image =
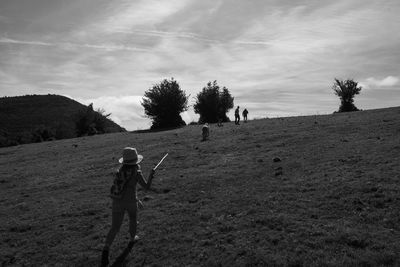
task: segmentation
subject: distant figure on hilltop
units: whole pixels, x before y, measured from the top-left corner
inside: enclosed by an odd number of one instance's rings
[[[138,154],[136,148],[126,147],[122,152],[123,157],[118,161],[122,164],[117,172],[112,186],[110,192],[110,196],[112,199],[112,225],[107,235],[104,247],[102,253],[101,266],[108,266],[109,260],[109,255],[110,247],[114,240],[116,235],[119,231],[125,214],[127,211],[129,218],[129,223],[130,241],[124,253],[128,254],[129,253],[138,237],[136,234],[137,224],[137,208],[141,206],[141,202],[138,200],[136,192],[136,186],[138,182],[144,188],[149,189],[151,185],[156,170],[152,168],[147,181],[143,176],[139,163],[143,160],[143,156]]]
[[[247,117],[248,113],[249,113],[247,109],[244,109],[242,113],[244,122],[247,122]]]
[[[235,124],[238,125],[240,124],[240,117],[239,113],[240,115],[239,107],[238,105],[235,111]]]
[[[229,120],[228,119],[225,113],[226,113],[224,109],[223,108],[219,108],[218,113],[218,118],[217,125],[218,127],[222,127],[223,125],[222,123],[225,121]]]
[[[205,123],[202,128],[202,141],[206,141],[209,137],[209,127],[207,123]]]

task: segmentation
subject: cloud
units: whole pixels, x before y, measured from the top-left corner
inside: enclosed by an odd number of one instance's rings
[[[18,91],[18,95],[22,95],[31,94],[35,93],[35,91],[31,89],[31,85],[22,81],[17,77],[8,73],[3,71],[0,68],[0,84],[1,96],[15,96],[15,88],[19,88]]]
[[[221,43],[221,40],[207,38],[207,37],[197,34],[189,32],[185,32],[181,31],[182,32],[166,31],[144,30],[131,30],[129,31],[115,31],[115,33],[138,35],[148,36],[162,38],[173,38],[192,39],[198,41],[212,43]]]
[[[136,26],[142,26],[151,27],[158,23],[160,23],[165,19],[182,9],[192,1],[182,0],[163,1],[151,0],[141,0],[137,1],[125,0],[120,2],[117,8],[113,8],[115,7],[114,3],[110,4],[108,17],[102,22],[100,22],[100,27],[109,32],[126,31],[132,30]]]
[[[379,87],[377,88],[386,87],[392,87],[398,84],[400,80],[398,77],[392,76],[388,76],[385,78],[381,79],[377,79],[373,77],[368,78],[363,82],[360,83],[363,87],[367,89],[374,88]]]
[[[33,45],[34,46],[58,46],[65,49],[75,48],[79,48],[96,49],[107,51],[116,51],[120,50],[144,52],[152,51],[152,50],[121,44],[110,44],[105,43],[101,44],[76,43],[68,42],[49,42],[26,40],[20,40],[1,37],[0,39],[0,43],[7,44]]]
[[[8,23],[9,21],[8,17],[0,15],[0,22]]]
[[[55,45],[53,43],[37,41],[28,41],[18,40],[2,37],[0,39],[0,43],[7,44],[15,44],[30,45],[47,46],[51,46]]]

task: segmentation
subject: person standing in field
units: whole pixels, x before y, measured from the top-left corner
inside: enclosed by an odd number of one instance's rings
[[[247,117],[248,113],[247,109],[244,109],[242,113],[244,122],[247,122]]]
[[[240,124],[240,117],[239,113],[240,115],[239,107],[238,105],[235,111],[235,124],[238,125]]]
[[[147,180],[143,177],[139,163],[143,160],[143,156],[138,154],[136,148],[127,147],[123,149],[122,157],[118,162],[122,164],[117,173],[110,191],[110,196],[112,199],[112,223],[111,228],[107,234],[105,244],[102,253],[101,266],[107,266],[109,263],[109,253],[110,247],[119,231],[124,218],[125,213],[128,213],[129,219],[129,223],[130,241],[128,245],[128,252],[132,249],[135,241],[139,238],[136,234],[137,226],[137,214],[138,204],[141,205],[137,198],[136,189],[137,182],[146,189],[150,188],[155,173],[155,169],[152,169]]]
[[[222,122],[224,121],[225,113],[223,108],[219,108],[218,112],[218,116],[217,125],[218,127],[222,127],[223,126]]]
[[[202,141],[206,141],[209,137],[209,128],[208,123],[205,123],[202,128]]]

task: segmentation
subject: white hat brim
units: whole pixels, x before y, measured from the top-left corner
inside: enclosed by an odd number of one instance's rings
[[[124,161],[123,157],[119,159],[119,163],[121,164],[130,165],[135,165],[139,163],[143,160],[143,156],[139,154],[137,159],[136,162],[124,162]]]

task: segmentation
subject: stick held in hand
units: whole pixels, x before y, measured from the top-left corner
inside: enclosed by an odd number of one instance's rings
[[[154,170],[156,170],[158,167],[168,155],[168,154],[167,152],[164,156],[157,164],[153,169]]]

